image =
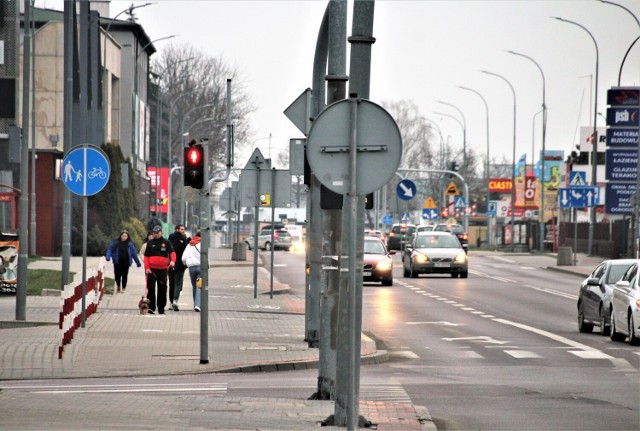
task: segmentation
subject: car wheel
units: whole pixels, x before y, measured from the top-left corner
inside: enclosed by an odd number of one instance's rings
[[[411,265],[410,270],[410,277],[413,278],[418,278],[418,273],[414,270],[413,265]]]
[[[628,321],[628,330],[629,336],[628,341],[629,339],[629,344],[634,345],[640,345],[640,339],[636,333],[635,331],[635,327],[633,315],[629,312]]]
[[[593,325],[585,322],[584,313],[584,309],[583,304],[581,301],[578,307],[578,326],[579,332],[584,333],[589,333],[593,331]]]
[[[273,248],[272,247],[270,242],[266,242],[265,245],[265,250],[269,251]]]
[[[389,279],[387,280],[383,280],[382,283],[383,286],[392,286],[393,284],[393,279]]]
[[[604,309],[601,304],[599,311],[599,318],[600,326],[599,331],[600,335],[605,335],[603,336],[609,335],[610,329],[610,325],[606,320],[606,315]]]
[[[617,332],[613,312],[613,308],[610,312],[610,323],[611,327],[610,332],[610,337],[612,341],[623,341],[625,337],[624,334]]]
[[[451,278],[456,278],[457,276],[457,274],[455,273],[451,273]]]
[[[460,277],[464,279],[468,278],[468,273],[469,272],[465,271],[461,273],[460,276]]]

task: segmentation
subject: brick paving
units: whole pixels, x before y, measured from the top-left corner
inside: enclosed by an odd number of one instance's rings
[[[62,359],[58,359],[58,318],[60,299],[54,296],[27,297],[27,322],[15,322],[15,297],[0,297],[0,380],[105,377],[137,377],[236,371],[250,372],[317,368],[319,350],[310,348],[304,340],[305,310],[304,298],[290,293],[289,287],[274,279],[274,290],[279,293],[269,298],[269,272],[259,267],[258,297],[254,299],[252,253],[248,251],[246,261],[231,262],[231,249],[210,249],[210,272],[208,338],[209,364],[200,364],[200,313],[194,312],[189,279],[187,275],[179,301],[180,311],[166,310],[165,316],[139,314],[137,305],[144,288],[143,268],[132,267],[129,274],[129,283],[125,293],[104,296],[98,309],[74,335],[73,341],[65,347]],[[315,428],[334,411],[333,402],[275,398],[199,397],[195,403],[192,397],[156,396],[149,403],[149,395],[129,393],[120,397],[107,394],[91,394],[91,415],[86,414],[87,406],[78,401],[77,394],[56,394],[57,405],[65,405],[64,409],[45,407],[51,403],[38,402],[40,394],[0,391],[0,429],[40,429],[24,418],[41,418],[47,429],[86,429],[102,423],[108,429],[151,429],[298,430]],[[414,405],[360,400],[360,411],[381,430],[435,429],[430,421],[422,425]],[[363,334],[362,364],[386,361],[386,352],[377,351],[375,343]],[[61,259],[43,259],[32,263],[30,268],[61,270]],[[82,259],[73,257],[69,269],[79,274],[82,270]],[[105,276],[113,278],[113,265],[108,261]],[[87,258],[87,268],[97,264],[97,258]],[[147,419],[162,417],[161,423],[140,419],[141,414]]]

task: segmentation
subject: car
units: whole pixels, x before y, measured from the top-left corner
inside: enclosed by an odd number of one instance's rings
[[[632,259],[614,259],[602,261],[580,285],[577,306],[578,326],[579,332],[588,333],[593,331],[594,326],[598,327],[600,335],[608,335],[610,330],[610,301],[615,283],[620,280],[626,271],[635,261]]]
[[[457,237],[450,232],[436,231],[414,234],[413,241],[406,246],[402,256],[403,270],[403,277],[417,278],[421,274],[451,274],[451,277],[455,277],[468,278],[468,258],[466,253]]]
[[[274,250],[281,249],[289,251],[293,246],[291,234],[286,229],[280,228],[276,228],[274,232],[273,246]],[[261,229],[258,236],[258,248],[265,250],[271,250],[272,246],[271,233],[271,227]],[[250,251],[255,244],[254,236],[252,235],[244,240],[244,241]]]
[[[412,224],[401,223],[399,224],[394,224],[391,229],[388,235],[386,245],[389,250],[402,250],[405,244],[409,242],[413,233],[415,232],[416,226]]]
[[[468,252],[468,235],[460,224],[455,224],[448,223],[444,224],[436,224],[433,229],[435,231],[440,231],[451,232],[457,237],[465,252]]]
[[[416,227],[416,233],[425,232],[429,232],[434,230],[434,225],[421,225]]]
[[[393,261],[391,255],[396,254],[396,251],[388,251],[381,239],[374,236],[365,236],[364,241],[364,258],[363,281],[368,282],[380,282],[385,286],[393,286]]]
[[[384,242],[386,238],[385,237],[384,233],[383,233],[379,230],[369,229],[365,229],[365,233],[364,231],[365,236],[372,236],[377,237],[383,241]]]
[[[610,335],[612,341],[623,341],[627,338],[630,345],[640,345],[640,290],[638,272],[638,268],[640,261],[636,260],[634,264],[630,266],[620,280],[614,285],[610,305],[610,320],[611,324]]]

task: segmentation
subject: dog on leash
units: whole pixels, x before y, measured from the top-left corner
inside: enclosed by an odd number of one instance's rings
[[[145,296],[142,296],[141,299],[138,304],[139,308],[140,314],[145,315],[148,313],[149,301]]]

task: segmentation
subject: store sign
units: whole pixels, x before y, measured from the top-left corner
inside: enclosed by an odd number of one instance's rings
[[[506,193],[510,193],[512,188],[512,180],[509,178],[489,178],[489,191],[491,192]]]

